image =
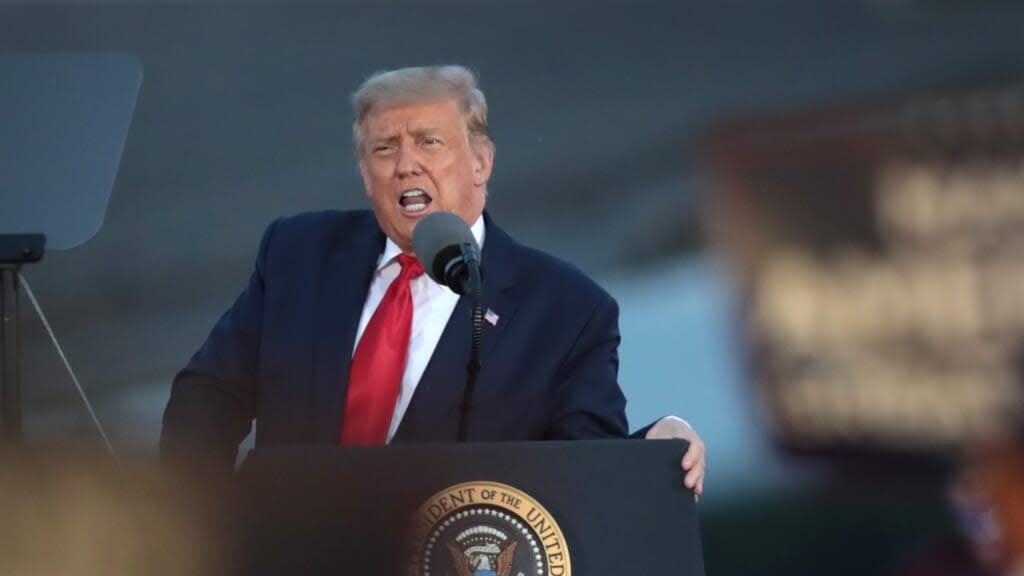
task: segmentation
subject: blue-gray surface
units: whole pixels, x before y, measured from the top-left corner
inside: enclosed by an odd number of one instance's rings
[[[0,216],[0,231],[7,233],[42,233],[46,235],[46,249],[69,249],[86,242],[98,231],[103,221],[116,176],[141,81],[141,62],[129,54],[91,53],[23,54],[0,55],[0,74],[7,86],[0,93],[0,195],[5,201]]]

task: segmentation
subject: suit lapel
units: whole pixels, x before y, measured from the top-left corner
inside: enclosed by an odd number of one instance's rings
[[[325,272],[319,309],[322,313],[318,325],[314,356],[314,392],[313,396],[314,432],[317,443],[335,444],[339,441],[342,408],[347,391],[349,373],[356,332],[376,265],[385,243],[385,238],[371,215],[366,219],[355,224],[352,231],[339,231],[340,235],[352,239],[346,244],[340,245],[331,256]]]
[[[458,412],[465,386],[467,365],[470,349],[472,320],[470,298],[460,297],[419,383],[394,438],[394,443],[413,442],[423,438],[424,428],[451,430],[450,437],[439,439],[454,440]],[[517,302],[512,293],[516,272],[514,249],[515,242],[491,221],[489,215],[485,212],[486,237],[481,257],[482,303],[485,313],[489,309],[499,316],[497,322],[493,325],[485,321],[483,325],[481,348],[481,373],[477,383],[477,391],[486,385],[486,375],[491,352],[507,326],[511,323],[516,312]]]

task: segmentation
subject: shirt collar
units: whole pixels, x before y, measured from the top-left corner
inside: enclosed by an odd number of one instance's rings
[[[387,238],[384,250],[379,259],[376,271],[379,272],[396,260],[397,256],[403,252],[390,238]],[[476,240],[479,247],[482,251],[485,238],[485,227],[482,213],[470,228],[471,232]]]

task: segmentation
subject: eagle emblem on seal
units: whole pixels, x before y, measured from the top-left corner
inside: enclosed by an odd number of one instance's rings
[[[518,542],[514,540],[510,542],[507,534],[491,526],[479,525],[467,529],[457,535],[454,543],[447,544],[453,563],[459,576],[511,576],[514,555]]]
[[[491,481],[473,481],[452,485],[438,492],[425,501],[410,520],[406,557],[405,576],[571,576],[571,560],[565,538],[556,520],[539,502],[515,487]]]

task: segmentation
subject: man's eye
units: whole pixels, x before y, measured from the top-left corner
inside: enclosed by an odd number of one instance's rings
[[[390,145],[378,145],[373,148],[372,152],[376,155],[387,154],[393,151],[394,147]]]
[[[428,146],[435,146],[440,144],[442,142],[438,139],[434,138],[425,138],[423,141],[423,145]]]

